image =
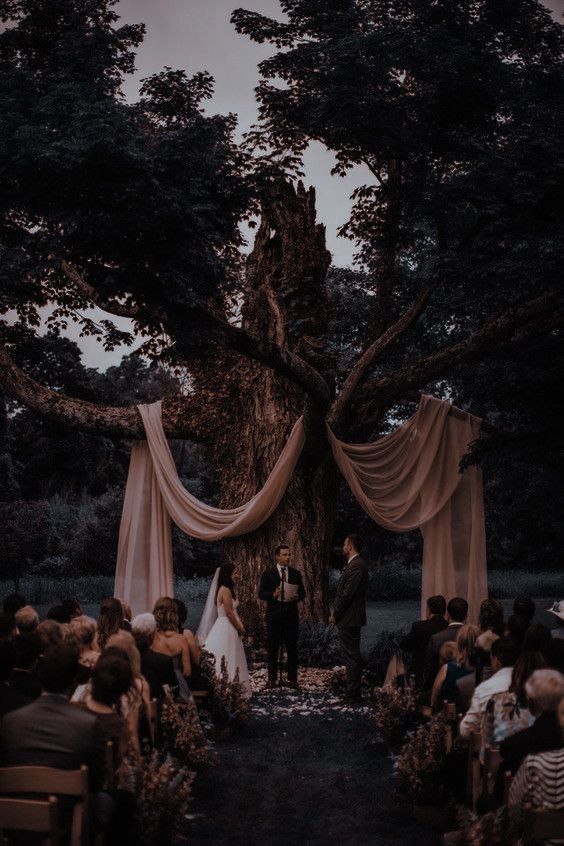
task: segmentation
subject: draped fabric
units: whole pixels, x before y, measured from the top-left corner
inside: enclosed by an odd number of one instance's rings
[[[469,599],[471,618],[476,620],[480,601],[487,595],[484,522],[481,471],[474,467],[460,475],[458,465],[470,442],[479,437],[480,420],[430,396],[423,396],[416,414],[397,430],[373,443],[364,445],[346,444],[338,440],[327,425],[327,434],[336,462],[361,506],[379,525],[398,533],[420,527],[424,538],[422,608],[428,596],[439,593],[448,598],[458,595]],[[268,519],[282,499],[306,440],[302,417],[297,421],[263,488],[247,504],[231,509],[217,509],[196,499],[182,486],[162,427],[160,403],[138,406],[148,439],[133,446],[120,529],[115,588],[115,595],[127,600],[136,613],[152,608],[158,596],[173,595],[173,577],[170,520],[191,537],[212,541],[252,532]]]
[[[151,608],[160,596],[173,596],[173,577],[170,520],[191,536],[208,542],[252,532],[268,519],[284,495],[305,441],[303,419],[299,418],[264,486],[248,503],[233,509],[219,509],[203,503],[188,492],[180,481],[162,425],[160,401],[155,404],[138,406],[145,428],[147,440],[135,444],[132,450],[119,536],[115,586],[115,594],[129,602],[135,614]]]
[[[473,467],[460,474],[459,463],[470,442],[479,437],[481,419],[455,409],[447,402],[423,394],[416,414],[393,432],[370,444],[344,444],[326,427],[335,460],[360,505],[376,523],[394,532],[404,532],[420,527],[424,541],[421,611],[423,616],[427,597],[442,593],[447,599],[457,596],[465,597],[470,605],[469,619],[477,620],[480,602],[487,596],[487,579],[481,469]]]

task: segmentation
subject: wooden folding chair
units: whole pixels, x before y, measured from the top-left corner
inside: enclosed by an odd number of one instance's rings
[[[525,808],[523,814],[523,830],[525,843],[541,844],[549,840],[553,840],[564,839],[564,810],[535,809]]]
[[[0,768],[0,796],[19,794],[39,794],[76,797],[77,801],[74,806],[71,830],[70,846],[87,846],[89,839],[89,796],[88,769],[87,765],[82,765],[79,770],[65,770],[40,766],[21,766]]]
[[[33,832],[48,835],[43,845],[58,846],[60,840],[58,826],[58,799],[54,796],[50,796],[45,800],[28,800],[24,799],[0,797],[0,836],[4,842],[4,831],[25,832]]]
[[[506,806],[508,804],[509,794],[513,778],[512,772],[508,770],[503,773],[503,801]]]
[[[486,747],[484,753],[484,763],[482,777],[482,795],[491,797],[494,794],[497,774],[502,761],[502,757],[498,747]]]
[[[450,753],[454,741],[456,721],[457,719],[456,704],[449,702],[445,702],[443,705],[443,715],[446,723],[445,736],[445,748],[446,754]]]
[[[475,811],[477,806],[480,788],[480,761],[479,756],[481,745],[481,732],[471,732],[468,742],[468,753],[466,793],[466,803],[468,807]]]

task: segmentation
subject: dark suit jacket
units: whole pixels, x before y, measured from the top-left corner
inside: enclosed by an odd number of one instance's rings
[[[3,766],[37,765],[66,769],[78,769],[82,763],[88,765],[91,790],[96,793],[101,789],[104,779],[105,749],[104,734],[96,717],[92,714],[69,703],[65,696],[45,693],[31,704],[7,714],[2,721],[1,736]]]
[[[525,757],[529,754],[544,752],[562,748],[563,744],[562,736],[556,712],[552,711],[541,714],[532,726],[510,736],[500,744],[500,751],[504,762],[499,770],[511,769],[512,774],[516,773]]]
[[[266,613],[267,619],[273,620],[279,618],[284,612],[288,621],[297,623],[299,618],[297,601],[286,603],[282,603],[274,598],[274,592],[281,582],[280,576],[277,565],[268,569],[262,574],[259,589],[259,598],[267,603]],[[298,601],[303,601],[305,598],[305,589],[303,585],[302,576],[300,571],[292,567],[288,567],[288,572],[287,583],[298,585]]]
[[[462,624],[451,624],[431,636],[427,647],[424,666],[423,681],[423,689],[427,690],[431,689],[439,668],[439,655],[441,646],[448,641],[455,641]]]
[[[18,669],[14,669],[11,674],[10,679],[10,684],[12,688],[28,698],[30,700],[35,700],[42,694],[42,685],[38,674],[34,670],[30,671]]]
[[[417,687],[421,687],[423,683],[426,652],[429,641],[431,636],[447,628],[448,624],[443,616],[436,614],[425,620],[416,621],[412,625],[411,631],[403,638],[400,644],[401,649],[413,653],[413,671],[415,675],[415,682]]]
[[[338,584],[334,604],[333,617],[338,628],[356,628],[366,625],[366,595],[368,583],[368,574],[366,562],[358,554],[345,566]]]
[[[5,683],[0,683],[0,718],[12,711],[30,704],[32,700],[11,687]]]

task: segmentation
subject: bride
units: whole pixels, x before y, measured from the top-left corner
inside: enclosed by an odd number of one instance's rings
[[[197,633],[198,640],[206,650],[215,656],[216,664],[216,673],[220,671],[222,658],[225,658],[229,679],[233,680],[238,668],[240,682],[249,697],[251,693],[251,686],[244,648],[241,639],[245,630],[237,611],[238,603],[235,592],[235,583],[238,577],[238,572],[232,563],[225,563],[216,570]]]

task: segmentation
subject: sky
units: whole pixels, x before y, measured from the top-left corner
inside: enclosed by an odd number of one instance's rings
[[[240,132],[247,130],[257,119],[254,89],[258,83],[257,64],[274,51],[270,45],[259,45],[236,33],[230,22],[231,13],[237,6],[236,0],[120,0],[117,9],[124,23],[144,22],[147,30],[144,42],[138,50],[135,74],[127,79],[123,89],[127,100],[136,101],[140,79],[159,71],[165,66],[185,69],[189,76],[200,70],[208,70],[215,79],[215,95],[206,107],[208,113],[237,112]],[[351,207],[350,195],[357,185],[373,181],[367,170],[360,167],[351,170],[345,178],[331,177],[330,172],[335,157],[317,143],[310,146],[304,159],[305,185],[314,185],[316,189],[318,219],[325,224],[327,244],[336,266],[350,266],[353,260],[354,244],[337,236],[337,229],[348,219]],[[118,362],[127,349],[119,349],[106,354],[93,338],[78,339],[77,334],[69,332],[80,344],[85,365],[103,369]],[[240,0],[242,7],[281,19],[282,15],[277,0]],[[546,0],[545,4],[558,19],[564,12],[564,0]],[[128,321],[115,320],[121,327],[128,328]],[[94,309],[91,316],[101,316]]]

